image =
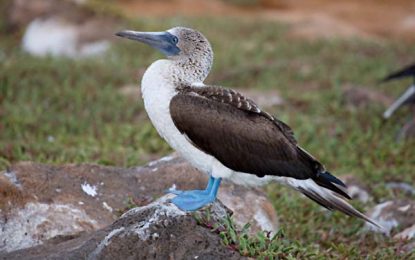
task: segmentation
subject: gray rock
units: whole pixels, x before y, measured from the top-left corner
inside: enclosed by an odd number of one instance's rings
[[[407,228],[400,232],[395,235],[394,234],[394,238],[399,239],[403,239],[407,240],[411,239],[415,237],[415,224],[408,228]]]
[[[346,175],[341,178],[347,186],[347,190],[352,199],[356,199],[364,203],[366,203],[370,200],[372,199],[368,191],[368,187],[365,186],[362,181],[357,178],[356,176],[352,175]]]
[[[386,187],[394,191],[402,192],[408,195],[415,195],[415,188],[410,184],[402,182],[388,182],[387,184],[386,182]]]
[[[2,230],[0,234],[0,251],[6,252],[38,245],[51,238],[60,237],[74,236],[83,231],[88,232],[104,228],[109,225],[131,206],[144,206],[163,195],[166,190],[172,187],[180,189],[203,189],[207,182],[207,177],[193,168],[182,159],[172,155],[150,163],[143,167],[137,167],[128,169],[87,164],[54,166],[27,162],[18,163],[11,166],[10,170],[0,173],[0,226]],[[224,182],[219,191],[219,199],[223,201],[227,207],[234,211],[235,222],[240,224],[251,223],[253,233],[262,230],[274,232],[278,231],[278,220],[272,205],[262,191],[234,185]]]
[[[415,223],[415,202],[407,200],[397,200],[393,201],[387,201],[377,205],[371,210],[366,214],[376,222],[383,226],[385,230],[384,231],[387,235],[394,236],[397,238],[404,238],[409,239],[415,236],[415,231],[414,227]],[[372,225],[366,224],[369,229],[373,229]],[[402,230],[399,234],[396,230]],[[380,230],[374,229],[375,232]]]
[[[22,41],[22,46],[23,50],[34,56],[42,57],[50,55],[53,56],[63,56],[71,58],[76,58],[96,56],[102,54],[108,50],[110,46],[110,42],[103,37],[103,39],[91,41],[84,41],[82,37],[88,30],[95,34],[93,27],[102,28],[100,24],[96,22],[90,22],[93,24],[83,24],[79,25],[72,22],[64,20],[59,17],[49,17],[47,18],[36,18],[29,24],[24,34]]]
[[[113,34],[120,23],[121,19],[111,14],[99,14],[86,6],[84,0],[5,0],[9,3],[6,6],[4,14],[6,28],[11,32],[16,31],[25,30],[22,41],[22,46],[23,50],[35,56],[43,57],[48,55],[57,56],[64,56],[72,58],[76,58],[94,56],[104,53],[110,46],[110,40],[114,39]]]
[[[132,209],[125,213],[109,227],[65,241],[58,243],[53,240],[39,246],[17,251],[0,256],[5,259],[124,259],[244,259],[236,252],[230,250],[221,244],[220,238],[209,230],[197,224],[193,216],[185,213],[169,202],[172,195],[165,196],[146,206]],[[222,204],[216,202],[211,205],[211,212],[212,216],[219,219],[224,217],[226,210]]]

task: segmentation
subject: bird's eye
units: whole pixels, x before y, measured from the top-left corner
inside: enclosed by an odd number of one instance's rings
[[[175,35],[173,38],[173,43],[176,44],[178,43],[178,39]]]

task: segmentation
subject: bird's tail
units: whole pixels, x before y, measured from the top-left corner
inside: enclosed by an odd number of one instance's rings
[[[345,214],[359,218],[364,220],[370,223],[380,229],[383,228],[373,220],[368,217],[356,209],[342,198],[351,198],[347,193],[345,184],[329,173],[323,173],[316,179],[299,180],[291,178],[287,178],[286,183],[287,184],[296,190],[299,191],[312,200],[316,202],[322,206],[330,210],[337,210]],[[335,188],[333,191],[333,186]]]

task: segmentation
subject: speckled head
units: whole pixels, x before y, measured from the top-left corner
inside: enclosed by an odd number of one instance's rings
[[[163,32],[140,32],[127,30],[116,33],[116,35],[122,37],[142,42],[149,45],[165,54],[169,59],[180,60],[191,58],[208,58],[212,61],[213,53],[210,44],[204,35],[194,29],[183,27],[175,27]]]
[[[210,71],[213,61],[213,52],[210,44],[204,35],[197,31],[186,27],[175,27],[163,32],[139,32],[126,30],[116,33],[116,35],[122,37],[142,42],[149,45],[165,54],[168,60],[172,61],[175,72],[172,76],[176,82],[202,82],[207,76]]]

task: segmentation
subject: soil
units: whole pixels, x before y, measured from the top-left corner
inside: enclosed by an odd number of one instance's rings
[[[415,41],[415,0],[353,0],[343,1],[321,0],[259,0],[255,1],[219,0],[164,0],[149,1],[143,0],[119,0],[119,6],[132,16],[161,16],[161,17],[182,15],[187,16],[234,16],[257,17],[285,22],[291,25],[292,35],[306,38],[333,37],[361,37],[375,39],[395,38],[400,40]]]

